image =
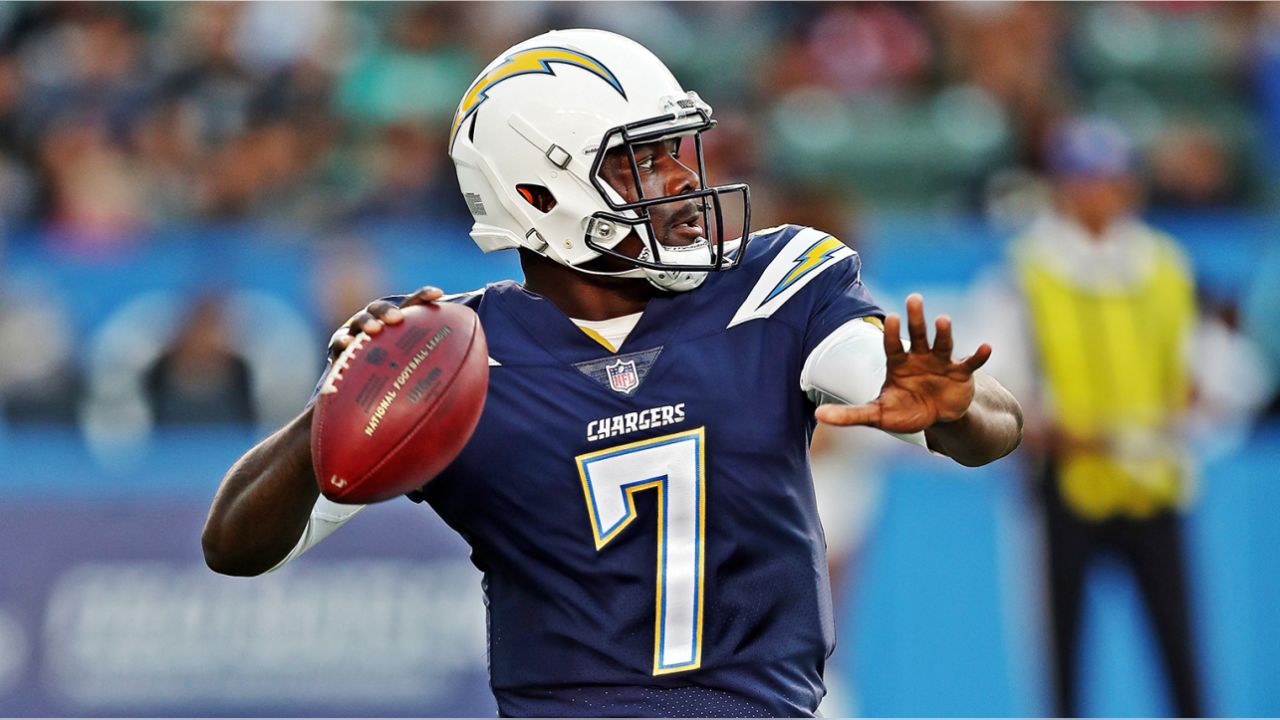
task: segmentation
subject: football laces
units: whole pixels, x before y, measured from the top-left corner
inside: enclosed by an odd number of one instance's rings
[[[337,392],[337,385],[342,379],[342,373],[349,367],[357,352],[371,337],[366,333],[360,332],[335,360],[321,387],[319,394],[324,395],[332,394]]]

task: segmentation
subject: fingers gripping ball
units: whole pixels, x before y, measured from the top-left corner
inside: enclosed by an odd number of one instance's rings
[[[375,337],[360,333],[338,357],[322,384],[311,429],[312,458],[320,491],[328,498],[339,503],[362,504],[384,500],[421,488],[451,463],[463,449],[479,421],[486,395],[489,370],[487,344],[476,314],[466,306],[448,303],[419,305],[403,308],[404,322],[384,327]]]

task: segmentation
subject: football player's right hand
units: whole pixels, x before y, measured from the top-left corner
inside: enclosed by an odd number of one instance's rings
[[[370,303],[360,312],[353,316],[331,336],[328,348],[330,360],[336,358],[353,340],[361,331],[372,336],[378,334],[385,325],[394,325],[403,321],[403,315],[399,308],[429,303],[439,299],[444,294],[438,287],[424,286],[406,297],[399,305],[387,300],[379,300]]]
[[[816,416],[819,421],[837,426],[866,425],[897,433],[913,433],[929,429],[936,423],[950,423],[961,419],[973,403],[977,387],[974,373],[986,363],[992,352],[991,346],[984,343],[971,355],[960,360],[952,359],[953,342],[950,317],[937,317],[935,341],[931,347],[928,339],[923,300],[921,294],[913,293],[906,300],[908,330],[911,340],[910,352],[904,349],[900,336],[901,317],[891,312],[884,320],[884,344],[887,363],[886,378],[879,396],[870,402],[860,405],[825,404],[817,409]]]

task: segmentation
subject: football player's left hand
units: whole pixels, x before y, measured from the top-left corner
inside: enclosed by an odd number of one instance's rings
[[[866,425],[897,433],[911,433],[924,430],[937,423],[953,422],[964,416],[973,400],[975,392],[974,372],[990,358],[992,348],[984,342],[973,355],[958,361],[952,361],[953,343],[950,318],[942,314],[935,321],[936,333],[933,347],[929,345],[925,321],[923,298],[920,294],[912,294],[906,299],[908,331],[911,343],[910,351],[905,351],[899,335],[901,321],[898,315],[889,313],[884,322],[884,343],[887,360],[885,382],[878,397],[863,405],[826,404],[817,409],[815,418],[824,423],[841,426]]]

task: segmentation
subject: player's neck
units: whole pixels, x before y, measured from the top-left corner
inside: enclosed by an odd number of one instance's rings
[[[521,251],[521,260],[526,289],[547,298],[569,317],[584,320],[604,320],[644,311],[649,300],[660,292],[644,280],[591,275],[577,271],[535,254]]]

